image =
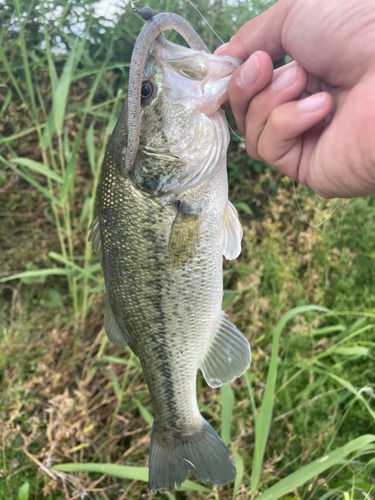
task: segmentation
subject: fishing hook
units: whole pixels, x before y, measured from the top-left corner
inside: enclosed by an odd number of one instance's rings
[[[142,18],[146,21],[152,20],[153,16],[153,12],[151,8],[149,7],[143,7],[141,11],[136,8],[134,4],[139,2],[141,0],[135,0],[130,2],[133,12],[136,13],[140,14]]]

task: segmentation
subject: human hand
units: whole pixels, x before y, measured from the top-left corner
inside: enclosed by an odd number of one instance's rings
[[[229,102],[239,131],[245,136],[247,153],[254,158],[267,162],[283,173],[309,187],[324,198],[365,196],[375,193],[375,0],[281,0],[263,14],[245,24],[229,42],[217,50],[216,54],[232,56],[248,60],[233,74],[228,87]],[[286,55],[290,55],[294,61],[274,71],[271,62]]]

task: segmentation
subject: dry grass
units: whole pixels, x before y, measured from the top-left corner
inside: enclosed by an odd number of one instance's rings
[[[375,312],[372,277],[375,272],[374,199],[344,202],[332,219],[318,229],[309,228],[300,218],[290,182],[264,165],[249,160],[240,144],[232,143],[228,158],[231,201],[243,204],[239,212],[244,231],[242,256],[234,263],[225,263],[224,282],[229,316],[252,343],[253,359],[248,381],[242,377],[230,385],[236,398],[230,425],[231,447],[243,460],[244,472],[236,499],[254,499],[250,486],[255,441],[254,416],[264,397],[272,347],[272,331],[283,314],[297,306],[317,304],[339,311],[357,310],[358,316],[327,317],[312,312],[295,317],[281,337],[273,419],[261,473],[262,491],[329,451],[365,433],[375,433],[374,422],[358,397],[330,375],[350,383],[373,408],[375,342],[371,319],[362,314]],[[75,304],[72,283],[64,276],[15,280],[0,284],[0,445],[0,500],[17,500],[18,488],[28,480],[31,486],[29,499],[68,500],[87,498],[99,500],[152,498],[145,482],[119,479],[95,473],[62,473],[51,468],[60,463],[109,463],[141,467],[147,465],[150,434],[150,401],[139,363],[128,351],[109,344],[103,331],[104,284],[100,272],[95,271],[95,281],[77,281]],[[88,218],[80,219],[94,186],[89,149],[93,148],[97,163],[106,140],[105,133],[122,72],[105,71],[100,77],[74,160],[74,193],[70,192],[66,208],[56,208],[44,195],[6,165],[0,174],[0,278],[31,268],[62,268],[50,255],[71,246],[74,264],[83,266],[87,242]],[[3,71],[2,83],[13,91],[0,123],[0,153],[6,161],[19,156],[39,161],[56,161],[57,172],[61,167],[60,149],[71,151],[79,133],[84,107],[98,74],[71,80],[61,143],[55,134],[48,149],[42,149],[32,109],[18,97],[12,82]],[[375,480],[370,452],[365,457],[357,456],[349,468],[335,468],[291,492],[289,497],[315,500],[325,498],[365,498]],[[221,414],[223,399],[220,390],[210,389],[198,378],[198,395],[202,413],[220,433],[223,424]],[[53,103],[50,76],[45,60],[32,65],[38,96],[38,119],[44,124],[43,105],[48,115]],[[316,223],[325,218],[335,204],[321,201],[304,189],[299,189],[305,214]],[[174,492],[169,498],[229,500],[233,495],[233,485],[204,492]],[[44,175],[33,172],[33,177],[45,190],[50,187]],[[17,76],[18,86],[26,96],[29,90],[21,76]],[[76,304],[85,304],[87,312],[79,319]],[[70,236],[63,224],[69,208]],[[7,56],[19,56],[16,44]],[[50,191],[58,197],[60,187],[56,184]],[[55,58],[61,71],[63,56]],[[95,265],[95,259],[89,255],[88,264]],[[0,92],[0,110],[5,94]],[[340,341],[340,349],[329,352]],[[321,326],[335,329],[319,331]],[[89,201],[94,211],[95,199]]]

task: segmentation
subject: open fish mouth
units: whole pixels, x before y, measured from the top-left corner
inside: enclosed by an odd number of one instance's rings
[[[167,40],[163,35],[159,35],[150,48],[149,54],[157,60],[161,66],[163,73],[163,91],[171,97],[177,96],[188,101],[186,105],[191,108],[195,107],[196,112],[210,116],[217,111],[227,99],[227,88],[230,77],[243,61],[230,57],[213,55],[204,51],[200,51],[178,45]]]
[[[137,185],[147,190],[155,196],[160,196],[169,193],[180,193],[198,185],[207,179],[216,168],[220,169],[226,160],[226,150],[229,143],[229,135],[226,121],[220,106],[227,98],[227,88],[230,77],[241,63],[238,59],[213,55],[203,50],[197,50],[181,46],[169,41],[161,34],[150,44],[142,74],[142,88],[140,112],[140,129],[139,152],[132,171]],[[145,170],[144,165],[145,155],[149,164],[152,156],[160,164],[164,162],[166,175],[162,178],[155,179],[152,172],[155,168],[151,165]]]
[[[168,13],[162,13],[150,19],[143,27],[137,38],[133,52],[130,67],[128,94],[129,105],[128,134],[127,148],[123,173],[129,172],[133,164],[138,150],[140,131],[140,116],[141,84],[148,51],[151,44],[165,29],[173,29],[179,33],[193,50],[202,51],[210,55],[210,52],[199,36],[186,20],[176,14]],[[212,56],[220,60],[227,59],[237,63],[237,67],[243,62],[235,58],[231,58],[220,56]]]

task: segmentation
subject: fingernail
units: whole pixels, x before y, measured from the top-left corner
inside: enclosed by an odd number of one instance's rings
[[[279,76],[272,82],[271,86],[273,90],[279,91],[283,90],[294,83],[296,79],[297,75],[297,67],[294,65],[287,70]]]
[[[240,81],[243,86],[247,87],[254,84],[258,77],[259,73],[259,59],[258,55],[254,53],[247,60],[243,65],[241,69],[240,77]]]
[[[217,48],[214,52],[214,55],[218,55],[222,52],[225,51],[226,47],[227,47],[229,42],[225,43],[221,46]]]
[[[323,107],[326,99],[326,97],[325,93],[319,93],[308,97],[298,102],[298,106],[302,112],[312,112],[317,110]]]

